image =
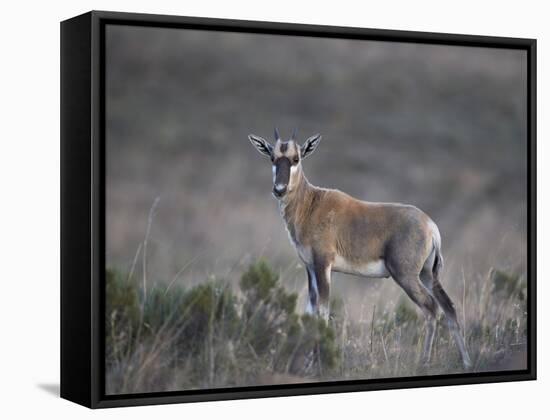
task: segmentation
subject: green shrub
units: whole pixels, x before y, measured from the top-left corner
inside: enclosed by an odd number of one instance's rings
[[[414,309],[413,304],[407,296],[402,296],[399,301],[395,309],[394,320],[396,327],[405,325],[409,323],[416,323],[418,320],[418,315],[415,308]]]
[[[133,340],[137,331],[139,323],[140,313],[138,292],[134,285],[125,278],[119,272],[112,270],[107,270],[106,275],[106,354],[107,362],[114,358],[120,357],[128,351],[128,347]]]
[[[108,270],[106,278],[107,322],[107,368],[126,379],[111,382],[116,384],[108,388],[114,392],[152,389],[159,380],[160,371],[186,371],[176,379],[180,388],[188,388],[254,384],[259,375],[268,374],[316,375],[328,372],[335,366],[338,356],[334,330],[322,320],[308,316],[301,316],[296,312],[297,294],[288,292],[280,283],[278,275],[262,260],[250,266],[243,274],[240,283],[240,297],[225,283],[211,280],[189,289],[175,286],[168,291],[160,286],[149,289],[145,300],[137,282],[132,282],[114,270]],[[142,365],[151,363],[151,359],[157,359],[157,371],[144,375]]]
[[[506,298],[510,298],[516,295],[521,300],[525,300],[526,281],[524,277],[513,273],[509,273],[499,270],[493,270],[491,274],[493,288],[492,289],[493,294],[501,295]]]
[[[278,276],[271,270],[266,262],[262,260],[252,266],[242,275],[240,286],[244,294],[243,309],[243,322],[246,326],[244,338],[252,352],[257,356],[261,354],[267,364],[274,370],[286,373],[299,374],[311,373],[309,360],[317,355],[317,370],[330,369],[334,367],[337,356],[334,331],[323,321],[306,315],[300,317],[296,312],[297,294],[289,293],[280,285]]]

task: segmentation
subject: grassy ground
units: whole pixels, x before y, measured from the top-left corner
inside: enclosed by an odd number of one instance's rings
[[[199,285],[186,289],[179,285],[160,284],[146,289],[142,280],[113,270],[107,271],[106,354],[107,365],[106,386],[108,394],[163,391],[205,388],[307,382],[324,380],[364,379],[464,372],[454,343],[447,332],[444,322],[439,322],[431,367],[420,367],[417,362],[423,335],[423,325],[420,314],[404,295],[395,305],[378,295],[371,312],[358,318],[350,316],[342,299],[332,299],[330,324],[301,313],[297,305],[298,295],[285,289],[284,283],[265,261],[261,260],[242,273],[238,289],[214,277]],[[526,286],[524,277],[492,269],[483,279],[480,290],[471,291],[469,302],[478,321],[467,323],[464,334],[474,365],[472,371],[519,369],[525,366],[526,330],[525,296]]]

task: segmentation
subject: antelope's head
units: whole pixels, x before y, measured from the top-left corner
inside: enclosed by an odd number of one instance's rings
[[[321,139],[320,133],[307,139],[301,147],[295,139],[295,131],[288,141],[284,141],[281,139],[277,129],[275,129],[275,145],[271,144],[262,137],[252,134],[248,136],[250,141],[261,154],[270,158],[272,163],[273,183],[273,194],[277,199],[281,199],[296,187],[302,173],[301,161],[308,156],[315,150]]]

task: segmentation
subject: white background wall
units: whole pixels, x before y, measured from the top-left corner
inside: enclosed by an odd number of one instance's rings
[[[479,418],[519,419],[541,412],[536,418],[543,417],[550,389],[548,339],[550,307],[543,302],[549,291],[547,281],[550,271],[543,263],[547,254],[544,237],[550,234],[549,224],[544,217],[550,210],[549,196],[545,187],[550,179],[548,142],[549,88],[547,76],[550,72],[548,53],[550,38],[549,14],[542,1],[417,1],[357,2],[342,0],[335,2],[278,0],[265,2],[240,0],[224,1],[197,0],[175,1],[98,1],[62,2],[6,2],[2,6],[0,84],[1,117],[0,187],[0,279],[2,283],[0,306],[1,343],[0,348],[0,416],[5,419],[24,417],[88,418],[92,416],[106,418],[259,418],[266,419],[286,417],[345,418],[417,418],[434,417],[452,419]],[[104,410],[93,412],[58,398],[59,368],[59,21],[92,9],[140,12],[395,29],[538,38],[538,204],[539,270],[538,274],[539,330],[539,381],[531,382],[299,397]]]

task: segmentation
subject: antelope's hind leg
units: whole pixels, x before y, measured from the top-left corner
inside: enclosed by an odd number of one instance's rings
[[[425,318],[425,326],[426,330],[422,350],[420,361],[421,365],[429,365],[431,356],[436,327],[437,303],[423,284],[418,274],[413,274],[391,273],[394,279],[421,310]]]
[[[464,368],[468,369],[472,367],[472,363],[470,358],[461,332],[453,302],[444,290],[441,284],[437,278],[433,278],[433,287],[432,292],[443,311],[445,315],[448,327],[458,347],[462,360]]]
[[[443,288],[439,280],[439,276],[437,270],[435,274],[432,268],[434,263],[433,258],[430,257],[427,261],[420,275],[421,280],[425,287],[430,290],[431,293],[443,311],[449,329],[454,340],[458,347],[462,360],[463,364],[466,369],[470,368],[472,364],[463,339],[457,317],[456,311],[452,301]]]

